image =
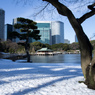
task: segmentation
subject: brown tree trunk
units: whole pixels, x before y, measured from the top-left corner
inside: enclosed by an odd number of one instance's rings
[[[50,3],[57,9],[58,13],[62,15],[67,17],[75,32],[77,36],[79,42],[81,54],[81,65],[83,73],[84,76],[86,81],[85,82],[88,86],[90,88],[95,89],[95,62],[94,58],[92,61],[92,45],[91,45],[89,40],[87,36],[85,34],[82,28],[80,21],[76,19],[72,13],[67,7],[62,4],[57,0],[53,1],[54,0],[44,0],[42,1],[46,1]],[[84,15],[84,17],[88,17],[86,16]]]

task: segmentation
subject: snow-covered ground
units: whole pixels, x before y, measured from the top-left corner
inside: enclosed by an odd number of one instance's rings
[[[88,89],[86,85],[82,83],[78,83],[78,81],[82,81],[84,80],[83,75],[81,70],[81,66],[77,64],[76,65],[72,63],[67,64],[65,63],[27,63],[20,61],[13,62],[9,60],[0,59],[0,95],[95,95],[95,90]]]

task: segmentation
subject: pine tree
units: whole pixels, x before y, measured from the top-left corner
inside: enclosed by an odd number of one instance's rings
[[[15,29],[19,29],[21,30],[19,31],[23,33],[18,33],[17,31],[12,32],[11,34],[13,38],[16,38],[17,37],[21,40],[25,40],[25,49],[27,56],[27,62],[30,62],[30,58],[29,49],[29,38],[32,38],[36,40],[40,40],[40,34],[39,36],[40,31],[38,30],[37,29],[36,23],[37,25],[37,23],[32,20],[23,18],[19,17],[21,18],[17,18],[17,21],[21,23],[16,23],[14,26]]]

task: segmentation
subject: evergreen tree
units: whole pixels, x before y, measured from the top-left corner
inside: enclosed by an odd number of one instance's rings
[[[40,31],[38,30],[37,29],[36,23],[37,25],[37,23],[32,20],[23,18],[19,17],[21,18],[17,18],[17,21],[21,23],[19,23],[15,24],[14,27],[16,29],[20,29],[20,32],[23,32],[21,33],[19,33],[15,31],[11,33],[11,34],[13,38],[17,37],[21,40],[25,40],[26,41],[25,44],[25,49],[27,56],[27,62],[30,62],[30,58],[29,49],[29,38],[32,38],[36,40],[40,40],[40,34],[39,36]]]

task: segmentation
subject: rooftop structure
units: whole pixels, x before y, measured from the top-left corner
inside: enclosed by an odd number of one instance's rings
[[[43,48],[39,50],[38,50],[36,54],[39,55],[54,55],[53,50],[47,48]]]
[[[52,52],[53,50],[47,48],[43,48],[39,50],[37,51],[39,52]]]

